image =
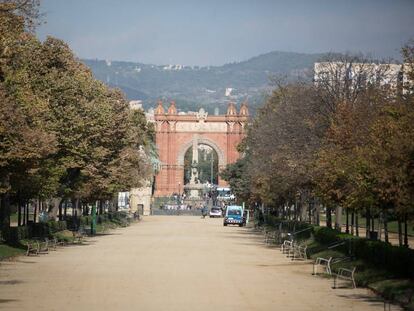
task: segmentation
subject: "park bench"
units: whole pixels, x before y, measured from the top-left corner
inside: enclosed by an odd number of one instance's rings
[[[29,256],[32,254],[38,255],[39,253],[39,246],[38,242],[28,242],[27,244],[27,248],[26,255]]]
[[[313,266],[313,275],[317,275],[318,266],[324,266],[327,274],[331,275],[332,274],[331,269],[331,262],[333,257],[329,257],[329,259],[318,257],[314,263]]]
[[[38,253],[41,254],[47,254],[49,251],[49,240],[47,239],[43,242],[37,242],[38,244]]]
[[[63,241],[59,241],[55,236],[53,239],[50,239],[46,238],[45,241],[47,241],[49,246],[50,250],[56,250],[57,248],[57,246],[63,246],[64,244],[64,242]]]
[[[292,260],[300,259],[305,260],[307,260],[307,246],[297,245],[299,244],[294,244],[292,248],[292,254],[293,252]]]
[[[51,240],[47,238],[45,238],[46,243],[47,242],[50,249],[51,250],[56,250],[57,245],[55,239]]]
[[[79,231],[74,231],[72,232],[74,240],[74,242],[81,243],[82,243],[84,238],[84,234],[83,230],[77,230]]]
[[[278,234],[278,232],[276,231],[268,231],[267,233],[266,231],[265,238],[265,243],[268,244],[273,243],[271,242],[276,242],[276,238]]]
[[[356,285],[354,277],[356,267],[351,268],[353,269],[339,268],[339,269],[337,273],[334,278],[334,287],[332,288],[336,288],[338,280],[339,279],[352,282],[353,288],[356,288]]]
[[[281,246],[281,249],[282,253],[287,253],[289,256],[292,249],[293,249],[294,243],[293,241],[289,240],[284,240],[284,241]]]
[[[67,243],[64,241],[59,241],[57,237],[54,237],[53,239],[55,247],[58,246],[63,246]]]

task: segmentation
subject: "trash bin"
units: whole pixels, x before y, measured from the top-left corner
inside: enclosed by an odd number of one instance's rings
[[[370,240],[378,240],[378,231],[371,231],[370,230],[369,235]]]

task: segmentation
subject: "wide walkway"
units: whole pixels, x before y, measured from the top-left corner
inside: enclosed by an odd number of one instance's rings
[[[65,247],[49,254],[36,257],[21,257],[15,262],[2,262],[0,268],[0,309],[7,310],[122,310],[162,311],[167,310],[188,311],[207,310],[219,311],[224,310],[286,310],[306,311],[311,310],[383,310],[383,304],[364,289],[331,289],[332,281],[311,275],[311,265],[291,262],[278,250],[266,247],[262,242],[262,237],[244,228],[222,226],[222,219],[204,219],[188,216],[151,216],[130,227],[116,230],[105,236],[89,239],[87,245]]]

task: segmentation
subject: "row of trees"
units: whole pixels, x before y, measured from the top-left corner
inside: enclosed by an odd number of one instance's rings
[[[119,191],[124,191],[139,186],[151,173],[151,167],[147,155],[155,132],[147,123],[143,112],[139,110],[130,110],[125,98],[118,90],[111,89],[95,79],[90,70],[77,59],[64,41],[49,37],[42,43],[33,35],[33,30],[39,20],[39,3],[35,0],[0,1],[0,194],[1,198],[0,213],[0,221],[3,228],[9,226],[10,204],[22,206],[35,199],[39,207],[47,201],[55,215],[64,201],[70,201],[78,208],[82,202],[94,202],[98,200],[109,200]]]
[[[326,210],[328,227],[333,227],[331,212],[335,210],[336,218],[335,227],[339,229],[342,225],[341,214],[346,211],[346,231],[358,230],[358,215],[365,215],[367,232],[373,231],[373,217],[379,217],[385,230],[385,239],[388,243],[387,223],[392,218],[398,220],[400,243],[402,245],[403,229],[405,223],[405,245],[407,245],[407,222],[414,220],[414,93],[412,88],[414,79],[414,45],[410,44],[402,49],[404,60],[404,79],[397,74],[393,65],[375,65],[371,60],[349,55],[337,55],[328,57],[319,67],[313,83],[300,82],[292,84],[279,83],[248,128],[247,137],[239,147],[245,156],[235,163],[228,166],[222,173],[222,177],[228,181],[236,195],[243,201],[268,205],[281,217],[311,221],[319,224],[319,211],[322,205]]]

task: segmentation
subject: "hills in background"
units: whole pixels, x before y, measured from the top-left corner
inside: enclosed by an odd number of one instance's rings
[[[278,77],[290,81],[300,79],[310,80],[312,76],[313,64],[322,58],[325,54],[307,54],[275,51],[252,58],[246,61],[226,64],[222,66],[210,66],[206,67],[173,65],[152,65],[132,62],[100,60],[82,60],[89,67],[97,78],[113,87],[117,87],[124,91],[129,100],[142,100],[145,109],[153,107],[158,99],[165,101],[175,100],[180,111],[197,110],[202,107],[211,113],[218,107],[220,113],[225,113],[229,99],[239,104],[243,101],[248,100],[249,108],[253,113],[258,105],[262,104],[265,97],[273,88],[270,77]],[[232,90],[229,96],[229,88]]]

